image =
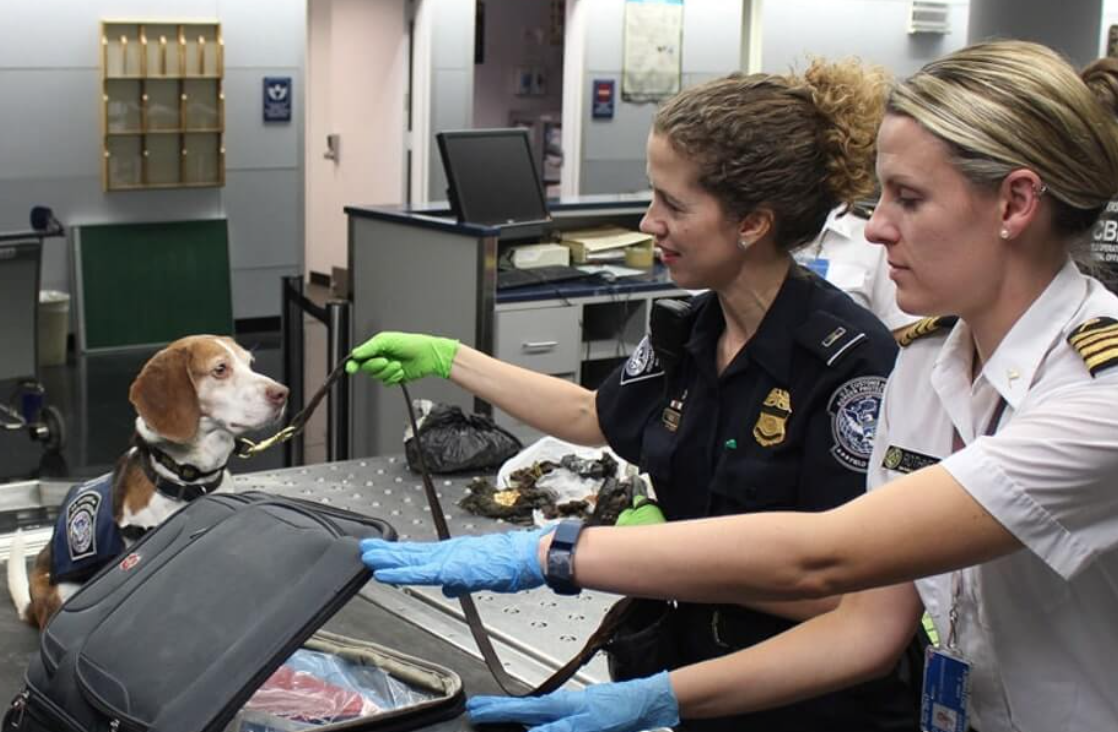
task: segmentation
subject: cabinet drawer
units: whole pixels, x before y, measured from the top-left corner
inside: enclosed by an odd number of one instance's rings
[[[545,373],[577,373],[579,356],[578,350],[580,338],[577,307],[567,306],[527,310],[501,311],[495,313],[495,356],[501,360]]]

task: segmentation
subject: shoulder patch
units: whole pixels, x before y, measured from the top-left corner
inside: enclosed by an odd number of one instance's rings
[[[1118,320],[1108,317],[1100,317],[1088,321],[1076,327],[1067,338],[1068,343],[1083,359],[1091,375],[1095,376],[1100,372],[1118,365]]]
[[[112,513],[112,474],[107,474],[71,488],[61,506],[51,541],[52,581],[83,581],[123,551],[124,544]]]
[[[843,357],[854,350],[859,345],[867,341],[867,335],[859,329],[823,312],[817,312],[811,316],[810,320],[800,327],[797,332],[797,340],[809,350],[816,354],[829,366],[836,364]]]
[[[637,346],[623,367],[620,380],[621,385],[658,377],[664,375],[664,370],[655,353],[647,334]]]
[[[830,453],[840,464],[856,472],[865,472],[872,452],[876,430],[886,379],[879,376],[861,376],[847,381],[836,389],[828,403],[828,410],[832,416],[833,443]]]
[[[919,339],[938,332],[942,335],[948,330],[955,325],[958,319],[956,316],[941,316],[925,318],[907,327],[896,338],[898,346],[905,347]]]

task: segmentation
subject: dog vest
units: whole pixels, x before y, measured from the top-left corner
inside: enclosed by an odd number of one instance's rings
[[[53,536],[51,549],[52,563],[50,580],[52,585],[62,581],[80,582],[87,579],[120,554],[125,548],[123,537],[113,517],[112,502],[112,474],[108,473],[71,488],[62,504]]]

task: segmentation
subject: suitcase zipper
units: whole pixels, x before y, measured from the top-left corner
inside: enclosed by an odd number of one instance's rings
[[[21,727],[26,709],[27,703],[30,693],[26,688],[12,701],[11,709],[13,715],[10,726],[17,729]]]
[[[72,719],[69,714],[60,708],[43,694],[34,690],[32,686],[26,686],[17,700],[22,702],[20,708],[20,718],[27,714],[52,730],[57,728],[59,723],[72,732],[84,732],[83,728]],[[55,718],[43,718],[46,711]],[[43,707],[45,711],[36,710],[36,705]]]
[[[125,717],[117,710],[112,709],[98,697],[95,693],[89,692],[86,684],[82,679],[79,671],[77,678],[77,685],[85,701],[109,720],[108,728],[110,732],[120,732],[121,728],[138,732],[143,732],[149,729],[147,725]]]

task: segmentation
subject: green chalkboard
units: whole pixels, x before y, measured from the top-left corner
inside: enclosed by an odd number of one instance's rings
[[[75,237],[75,270],[78,274],[79,313],[85,350],[92,350],[167,343],[181,336],[198,333],[232,334],[233,327],[227,223],[224,219],[213,220],[80,226]]]

